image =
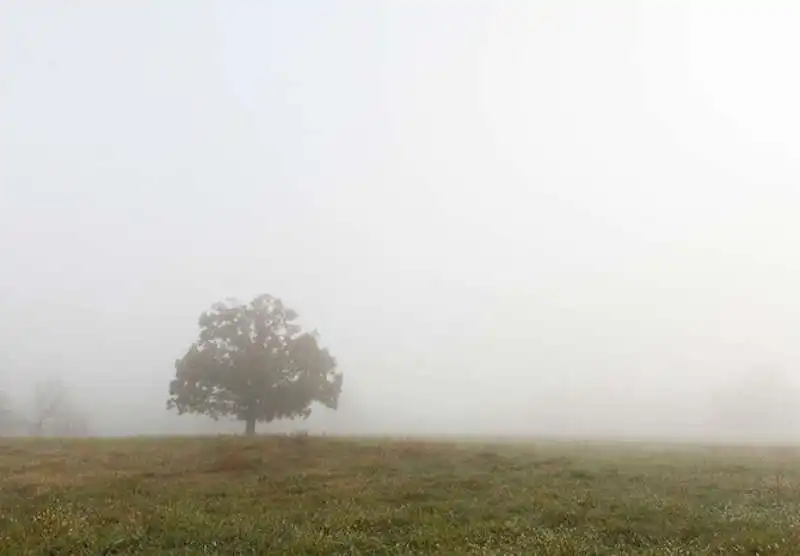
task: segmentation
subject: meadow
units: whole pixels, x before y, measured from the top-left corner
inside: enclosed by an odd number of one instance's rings
[[[224,437],[210,438],[45,440],[0,440],[0,554],[98,555],[103,554],[612,554],[800,554],[800,454],[793,448],[656,445],[639,443],[439,441],[268,436],[252,438]]]

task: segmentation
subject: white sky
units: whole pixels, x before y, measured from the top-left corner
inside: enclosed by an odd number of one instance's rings
[[[800,83],[793,67],[800,44],[800,4],[781,2],[406,1],[50,1],[8,0],[0,4],[0,355],[5,387],[24,393],[38,377],[59,374],[97,408],[108,431],[176,427],[163,410],[173,362],[194,338],[197,314],[225,296],[278,295],[320,333],[342,364],[346,387],[336,425],[361,429],[489,431],[605,426],[612,429],[690,427],[704,419],[698,412],[723,382],[755,365],[776,365],[795,377],[800,357],[800,220]]]

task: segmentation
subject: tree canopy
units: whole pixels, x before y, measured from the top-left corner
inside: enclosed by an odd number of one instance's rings
[[[279,298],[264,294],[247,303],[229,301],[216,303],[199,317],[200,336],[189,348],[185,355],[175,363],[175,377],[170,384],[167,406],[183,413],[205,414],[212,418],[233,417],[246,423],[245,432],[249,435],[255,434],[256,422],[270,422],[277,419],[308,418],[314,401],[336,410],[343,379],[337,369],[337,362],[327,349],[320,347],[316,333],[304,332],[296,323],[297,313],[283,304]]]

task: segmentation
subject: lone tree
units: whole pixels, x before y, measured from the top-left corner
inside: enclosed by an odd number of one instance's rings
[[[223,416],[230,416],[245,422],[245,435],[255,435],[256,423],[285,418],[308,417],[311,412],[311,404],[316,401],[332,409],[336,409],[342,385],[342,374],[336,371],[336,360],[327,350],[319,347],[316,333],[303,332],[295,322],[297,314],[272,295],[260,295],[247,304],[232,302],[219,302],[199,317],[200,338],[190,346],[186,354],[175,363],[176,374],[170,385],[167,408],[176,408],[179,414],[189,413],[204,414],[216,420]]]

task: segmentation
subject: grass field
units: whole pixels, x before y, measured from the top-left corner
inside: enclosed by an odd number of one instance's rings
[[[370,440],[343,440],[307,437],[267,437],[254,439],[210,438],[45,441],[7,440],[0,443],[0,554],[397,554],[420,553],[461,554],[800,554],[800,457],[790,448],[758,449],[544,442],[536,444]]]

